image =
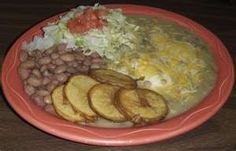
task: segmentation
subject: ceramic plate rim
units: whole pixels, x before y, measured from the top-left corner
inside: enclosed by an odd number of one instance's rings
[[[53,135],[73,141],[89,144],[111,146],[122,146],[143,144],[160,141],[185,133],[200,125],[211,117],[221,108],[228,98],[233,86],[234,80],[234,72],[232,60],[227,50],[221,41],[213,34],[208,30],[199,24],[185,17],[172,12],[157,8],[141,5],[119,4],[106,5],[111,8],[122,8],[127,13],[134,13],[146,15],[150,15],[162,17],[176,22],[198,33],[203,39],[209,43],[216,59],[219,70],[217,83],[213,90],[209,94],[198,106],[174,118],[164,122],[139,128],[121,129],[115,129],[95,128],[76,125],[66,121],[56,118],[40,109],[36,105],[29,101],[29,99],[25,94],[23,95],[20,85],[19,78],[16,73],[16,66],[19,62],[18,55],[20,45],[23,40],[33,34],[37,34],[41,31],[38,31],[40,27],[50,21],[57,19],[58,15],[57,15],[45,20],[34,26],[27,31],[21,36],[16,41],[9,50],[3,64],[1,78],[3,91],[11,107],[23,118],[28,122],[38,128]],[[223,58],[227,60],[220,61],[218,60]],[[213,101],[214,98],[218,101]],[[177,124],[174,127],[173,124]],[[226,73],[221,73],[223,71]]]

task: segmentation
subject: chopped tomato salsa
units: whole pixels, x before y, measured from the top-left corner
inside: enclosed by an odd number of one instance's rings
[[[103,27],[106,23],[107,22],[101,19],[102,16],[106,16],[108,13],[109,12],[105,9],[98,9],[94,10],[91,8],[87,8],[82,14],[80,13],[76,14],[74,19],[71,19],[67,24],[68,29],[73,33],[83,33],[95,28],[102,29]]]

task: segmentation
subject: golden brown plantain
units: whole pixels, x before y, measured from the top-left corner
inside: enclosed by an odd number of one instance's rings
[[[91,78],[87,76],[81,75],[76,75],[78,76],[73,76],[73,77],[69,79],[69,81],[66,85],[64,89],[64,90],[66,97],[73,107],[80,112],[84,113],[84,114],[88,120],[94,120],[97,118],[97,114],[90,108],[88,101],[88,95],[87,95],[89,91],[94,85],[98,84],[98,82]]]
[[[65,102],[67,101],[65,100],[63,91],[64,85],[60,86],[58,86],[52,93],[52,99],[54,107],[56,111],[60,116],[69,121],[76,122],[86,121],[85,120],[85,119],[81,113],[74,111],[74,110],[69,102]]]
[[[127,118],[135,123],[146,123],[160,120],[164,118],[168,112],[168,107],[163,97],[157,93],[151,90],[138,88],[133,90],[124,89],[120,89],[117,93],[118,98],[115,102],[118,107],[118,108]]]
[[[90,76],[98,81],[102,83],[105,83],[117,86],[122,87],[129,89],[132,89],[137,87],[136,81],[129,76],[115,71],[114,70],[106,69],[91,69],[90,72]]]
[[[89,103],[91,108],[98,114],[102,117],[106,119],[111,120],[115,122],[119,122],[126,121],[126,119],[124,115],[119,112],[114,104],[115,94],[119,89],[119,87],[107,84],[98,84],[91,88],[91,89],[89,92]]]

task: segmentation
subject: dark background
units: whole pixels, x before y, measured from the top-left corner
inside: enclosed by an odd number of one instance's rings
[[[236,151],[236,89],[234,88],[228,100],[221,110],[205,123],[197,128],[187,133],[177,137],[161,142],[143,145],[127,147],[107,147],[95,146],[71,142],[66,140],[55,137],[40,130],[32,126],[18,116],[9,106],[1,91],[0,100],[0,151],[29,151],[27,150],[42,151],[48,150],[57,151],[81,151],[79,150],[86,151]],[[25,31],[37,23],[49,17],[68,10],[79,5],[92,5],[97,2],[102,4],[113,3],[125,3],[147,5],[161,8],[181,14],[201,24],[218,36],[223,42],[228,49],[233,59],[234,65],[236,61],[236,2],[233,0],[148,0],[129,0],[119,0],[115,1],[103,0],[99,1],[83,0],[0,0],[0,62],[2,63],[4,57],[12,43]]]

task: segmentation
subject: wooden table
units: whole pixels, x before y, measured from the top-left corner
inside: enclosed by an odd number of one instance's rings
[[[71,142],[48,134],[30,125],[16,114],[9,106],[1,91],[0,100],[0,151],[28,151],[26,150],[43,151],[47,150],[56,151],[79,151],[77,150],[89,151],[172,151],[236,151],[236,89],[234,88],[227,102],[222,109],[209,120],[197,128],[185,134],[162,142],[144,145],[127,147],[107,147],[95,146]],[[201,2],[197,0],[184,0],[180,1],[174,0],[167,0],[163,1],[159,0],[147,1],[149,0],[131,1],[120,0],[115,3],[130,3],[143,4],[158,7],[178,13],[190,18],[206,27],[217,35],[224,43],[228,49],[232,57],[235,65],[236,59],[236,6],[234,0],[218,0],[212,1],[202,0]],[[0,61],[2,62],[4,57],[12,43],[25,31],[32,26],[40,21],[58,13],[62,12],[81,4],[94,4],[95,2],[88,0],[81,1],[63,0],[1,0],[0,5]],[[106,0],[99,2],[102,4],[109,3],[112,1]]]

